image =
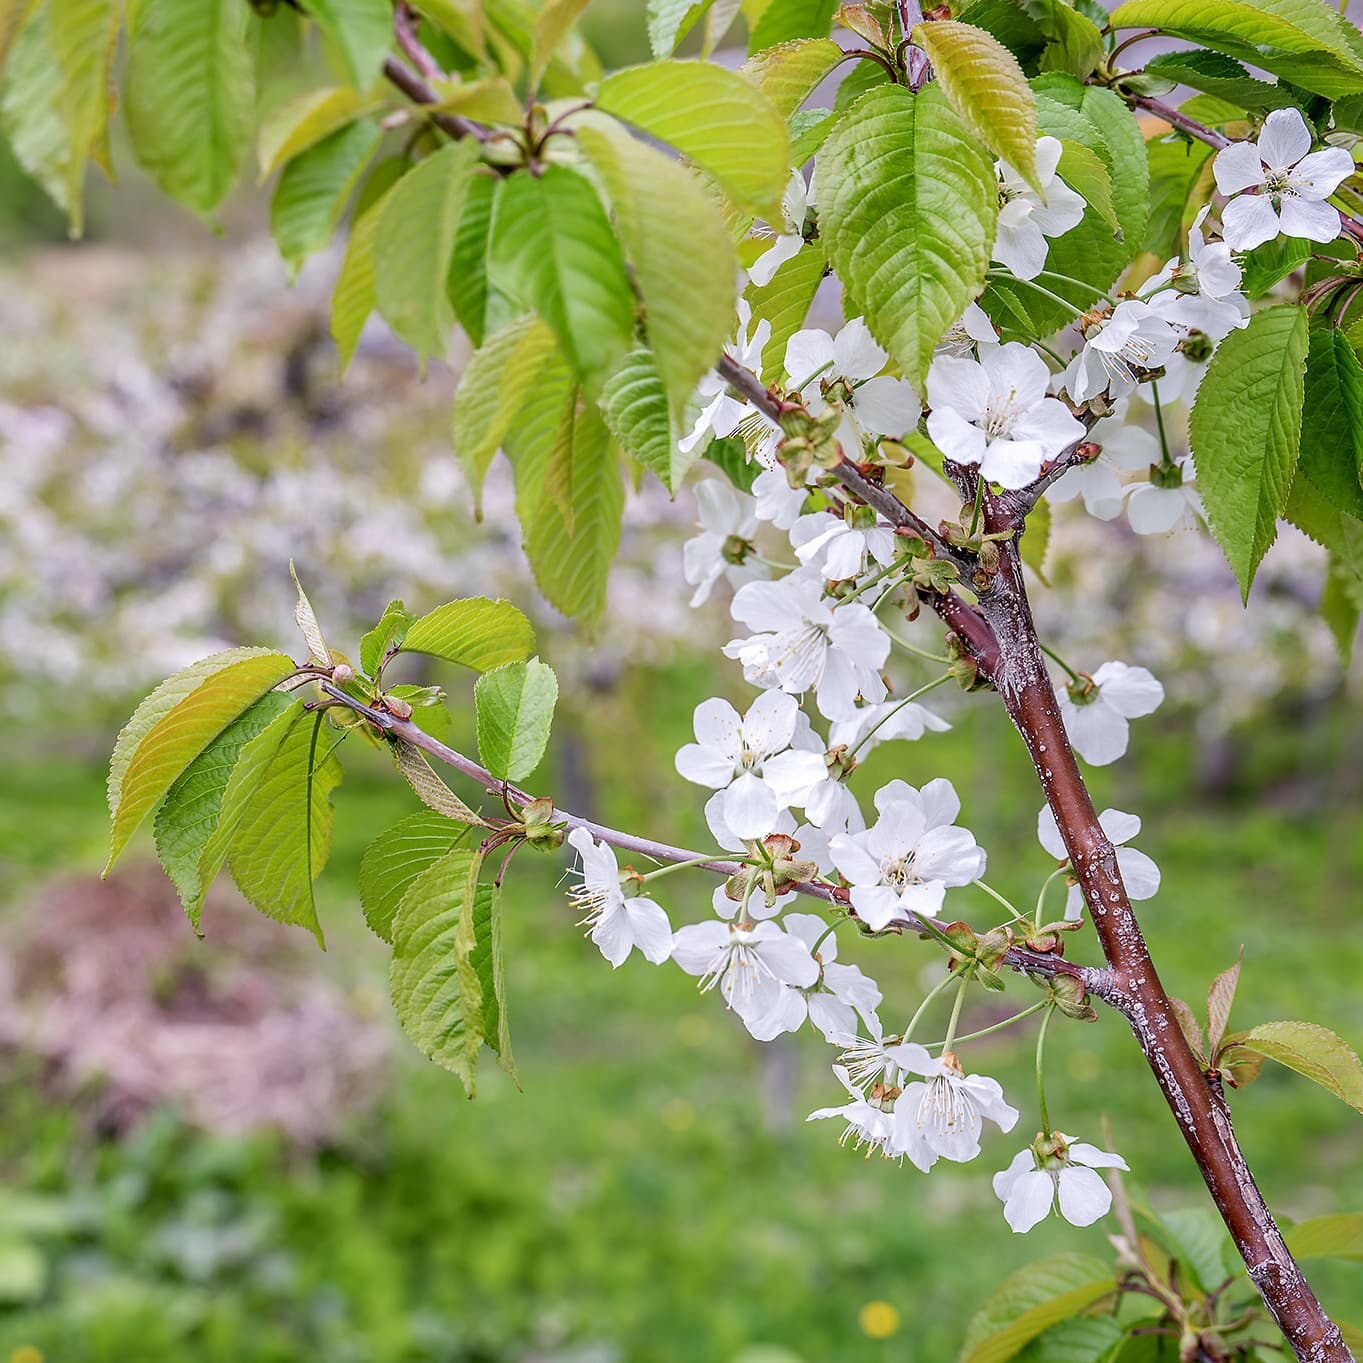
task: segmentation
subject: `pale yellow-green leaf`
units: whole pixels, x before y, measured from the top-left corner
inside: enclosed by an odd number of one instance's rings
[[[425,870],[470,836],[471,827],[457,823],[434,811],[424,809],[405,818],[375,839],[366,849],[359,870],[359,895],[366,922],[379,937],[391,944],[393,919],[411,883]]]
[[[536,17],[532,34],[530,73],[530,84],[532,89],[537,87],[556,50],[577,18],[587,6],[590,0],[546,0]]]
[[[127,123],[138,160],[165,192],[201,214],[211,215],[232,188],[252,134],[255,110],[253,30],[257,21],[249,6],[238,0],[139,0],[130,26],[124,93]]]
[[[534,633],[529,621],[520,610],[508,601],[476,597],[448,602],[423,615],[408,628],[401,647],[401,652],[425,654],[480,671],[529,657],[534,652]]]
[[[789,40],[751,56],[740,69],[740,74],[762,92],[783,117],[789,119],[804,103],[819,85],[846,57],[842,49],[829,38]]]
[[[294,617],[309,651],[312,661],[324,667],[331,666],[331,653],[313,607],[302,586],[292,559],[288,567],[297,592]]]
[[[346,250],[333,293],[330,318],[330,332],[337,345],[340,368],[343,373],[352,359],[361,334],[375,304],[374,263],[374,243],[384,205],[393,192],[392,187],[352,223]]]
[[[1225,1047],[1240,1046],[1295,1070],[1358,1110],[1363,1112],[1363,1065],[1351,1047],[1335,1033],[1317,1024],[1294,1021],[1260,1023],[1247,1031],[1238,1032],[1225,1039]]]
[[[784,119],[770,101],[740,75],[712,63],[669,60],[620,70],[600,82],[596,106],[677,149],[711,175],[740,207],[774,218],[779,217],[781,195],[789,178],[789,139]]]
[[[1034,188],[1041,189],[1036,170],[1037,117],[1033,93],[1015,56],[991,34],[968,23],[946,19],[918,25],[913,31],[913,41],[929,55],[937,79],[960,118],[996,155],[1017,169]]]
[[[484,123],[520,124],[524,118],[524,108],[509,81],[503,75],[475,81],[458,82],[454,81],[437,82],[432,86],[439,99],[426,112],[455,114]]]
[[[1356,1213],[1324,1215],[1301,1222],[1285,1232],[1288,1247],[1295,1258],[1304,1259],[1328,1257],[1355,1260],[1363,1259],[1363,1215]]]
[[[429,808],[448,818],[465,825],[488,827],[492,826],[458,797],[436,773],[421,750],[405,739],[394,738],[391,745],[394,760],[401,773],[424,804]]]
[[[87,158],[93,158],[108,171],[112,169],[107,142],[109,117],[114,103],[113,66],[123,14],[123,0],[50,0],[50,37],[62,75],[58,106],[68,137],[67,194],[72,235],[80,235],[83,229],[83,182]]]
[[[697,179],[682,166],[630,136],[618,123],[598,118],[581,124],[579,142],[606,184],[625,251],[644,301],[644,327],[675,413],[680,411],[702,374],[715,364],[733,329],[737,261],[732,241],[719,208]]]
[[[364,99],[352,86],[333,86],[307,91],[272,110],[263,123],[257,141],[257,154],[262,182],[283,164],[339,129],[372,111],[377,106]]]
[[[280,653],[265,653],[238,658],[204,677],[146,730],[120,773],[116,806],[113,815],[112,847],[106,873],[138,827],[188,765],[233,719],[295,669],[292,660]]]
[[[485,55],[485,42],[486,26],[482,0],[414,0],[413,8],[450,36],[472,57],[481,58]]]
[[[228,852],[228,867],[241,893],[262,912],[280,922],[304,927],[324,946],[323,933],[316,913],[314,882],[328,858],[334,812],[330,795],[343,777],[334,749],[340,740],[326,722],[322,712],[299,714],[275,753],[245,807]]]
[[[554,336],[545,322],[532,315],[518,319],[489,338],[469,359],[455,396],[452,414],[453,445],[472,483],[475,497],[480,500],[485,473],[513,422],[519,418],[522,394],[532,385],[555,346]]]
[[[38,9],[13,40],[0,89],[0,126],[19,165],[39,184],[49,197],[63,212],[69,209],[70,145],[57,105],[61,87],[61,74],[50,39],[47,9]]]
[[[445,284],[448,266],[463,200],[478,157],[478,144],[471,138],[443,147],[403,177],[386,197],[373,247],[376,306],[394,331],[424,359],[432,354],[443,355],[454,319]]]
[[[11,48],[21,29],[37,6],[39,0],[0,0],[0,74],[3,74],[4,67]]]

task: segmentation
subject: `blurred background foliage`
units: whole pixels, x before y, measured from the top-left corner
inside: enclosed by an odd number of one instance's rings
[[[134,868],[106,887],[90,876],[105,854],[104,763],[119,719],[151,681],[211,648],[244,641],[293,645],[287,560],[293,556],[333,639],[372,621],[390,594],[418,608],[484,590],[535,602],[498,481],[477,524],[447,442],[448,372],[419,381],[412,362],[375,327],[344,386],[337,383],[324,306],[334,255],[312,261],[291,293],[250,193],[233,205],[222,242],[134,184],[94,190],[86,242],[66,245],[61,221],[8,159],[0,165],[0,568],[3,763],[0,816],[0,1360],[399,1363],[683,1363],[921,1363],[952,1358],[969,1315],[1020,1262],[1063,1248],[1106,1253],[1105,1229],[1046,1225],[1024,1242],[1009,1233],[987,1180],[1021,1142],[995,1137],[975,1167],[939,1167],[930,1179],[846,1152],[803,1114],[837,1099],[823,1049],[806,1036],[761,1047],[675,969],[608,968],[572,925],[556,858],[517,865],[505,914],[511,1008],[524,1094],[492,1072],[477,1102],[393,1038],[379,943],[367,937],[354,897],[364,845],[414,804],[370,754],[352,754],[321,897],[330,948],[326,956],[220,895],[197,942],[153,870]],[[1137,727],[1130,758],[1093,776],[1098,802],[1140,812],[1165,888],[1142,914],[1170,990],[1191,1000],[1245,947],[1236,1023],[1301,1016],[1363,1038],[1356,889],[1363,874],[1363,732],[1357,689],[1322,628],[1299,622],[1298,602],[1319,589],[1319,555],[1300,538],[1274,549],[1246,614],[1215,548],[1192,538],[1151,543],[1060,509],[1038,615],[1059,648],[1089,667],[1114,656],[1155,668],[1171,703]],[[723,601],[689,614],[679,552],[693,508],[653,487],[633,504],[606,623],[589,639],[540,608],[541,648],[564,680],[565,702],[550,762],[534,785],[609,823],[703,845],[702,801],[671,770],[699,698],[743,691],[712,648],[727,635]],[[1050,865],[1033,837],[1038,796],[1022,749],[987,696],[950,698],[953,732],[879,750],[862,782],[952,776],[1000,889],[1026,903]],[[1206,1200],[1180,1138],[1118,1019],[1054,1031],[1051,1107],[1063,1127],[1097,1141],[1109,1120],[1138,1198],[1164,1209]],[[1271,1204],[1293,1218],[1363,1208],[1357,1114],[1299,1078],[1273,1068],[1234,1101],[1244,1143]],[[931,946],[893,939],[859,944],[853,954],[886,990],[885,1023],[900,1023],[942,962]],[[1023,1029],[972,1047],[971,1065],[997,1075],[1025,1112],[1016,1136],[1030,1137],[1031,1033]],[[641,6],[597,0],[588,21],[608,66],[642,52]],[[1328,1306],[1357,1317],[1359,1271],[1334,1263],[1313,1272]],[[708,913],[706,886],[666,881],[674,923]],[[967,1031],[1031,1001],[1023,984],[996,1003],[975,1001]],[[466,680],[447,675],[458,730],[468,724]],[[985,917],[984,897],[962,891],[956,912]]]

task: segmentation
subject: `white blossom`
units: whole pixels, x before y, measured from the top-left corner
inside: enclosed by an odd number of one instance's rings
[[[1200,495],[1195,487],[1196,470],[1192,458],[1185,455],[1175,457],[1168,467],[1152,468],[1151,481],[1138,483],[1129,489],[1127,501],[1127,516],[1132,529],[1140,535],[1166,534],[1177,529],[1194,529],[1205,520],[1205,512]]]
[[[576,908],[586,911],[579,925],[590,925],[590,937],[610,963],[618,968],[636,946],[649,961],[656,964],[667,960],[672,953],[673,937],[666,913],[653,899],[641,896],[627,897],[623,893],[616,856],[611,846],[595,840],[587,829],[577,826],[568,835],[567,841],[579,854],[582,864],[582,882],[570,891],[570,898]]]
[[[1234,142],[1217,153],[1213,168],[1218,191],[1231,197],[1221,214],[1225,241],[1232,250],[1249,250],[1276,238],[1279,234],[1325,243],[1339,237],[1341,225],[1338,211],[1325,202],[1355,170],[1351,154],[1336,146],[1312,153],[1312,135],[1300,111],[1290,108],[1270,111],[1257,142]]]
[[[821,753],[792,749],[800,707],[793,695],[770,690],[757,697],[742,718],[729,702],[715,697],[697,705],[693,720],[696,742],[683,746],[676,755],[676,768],[683,778],[721,793],[720,818],[738,839],[760,838],[771,832],[780,809],[802,804],[805,793],[825,778],[826,768]]]
[[[750,1031],[760,1040],[799,1028],[807,1018],[831,1043],[841,1043],[856,1038],[858,1013],[877,1032],[880,1026],[876,1011],[882,999],[880,988],[856,966],[837,962],[836,934],[828,931],[829,925],[817,915],[797,913],[786,915],[782,922],[787,932],[805,943],[819,966],[819,976],[815,984],[807,988],[788,988],[766,1015],[750,1024]]]
[[[802,173],[796,169],[792,174],[783,195],[781,205],[784,230],[775,234],[774,242],[749,266],[748,275],[753,284],[763,287],[770,283],[779,267],[797,254],[804,242],[803,234],[810,210],[815,205],[815,186],[812,178],[807,187]]]
[[[837,721],[829,728],[829,749],[842,747],[861,756],[869,753],[882,743],[896,739],[917,740],[927,732],[945,732],[950,730],[951,724],[921,703],[886,700],[880,703],[860,706],[849,719]]]
[[[1041,1158],[1030,1147],[1018,1153],[1006,1169],[993,1176],[993,1189],[1004,1205],[1004,1217],[1014,1232],[1025,1233],[1040,1224],[1058,1201],[1061,1216],[1077,1227],[1094,1224],[1111,1208],[1112,1194],[1105,1180],[1094,1170],[1104,1168],[1129,1169],[1122,1157],[1055,1132],[1064,1150]]]
[[[838,835],[829,840],[836,867],[851,884],[850,901],[860,918],[875,932],[913,915],[935,916],[942,906],[947,888],[969,884],[983,874],[986,856],[968,830],[954,825],[960,802],[949,781],[939,778],[918,791],[899,780],[877,793],[876,804],[881,817],[864,833]]]
[[[786,933],[775,921],[731,920],[685,925],[675,933],[672,957],[686,973],[699,977],[702,992],[717,987],[725,1001],[750,1028],[761,1023],[782,998],[787,986],[808,987],[817,981],[820,968],[803,941]]]
[[[895,536],[892,527],[873,519],[869,524],[861,525],[826,510],[800,517],[790,531],[790,540],[801,563],[816,570],[824,577],[833,581],[849,579],[861,574],[869,558],[885,567],[893,563],[895,555]]]
[[[984,478],[1008,488],[1020,488],[1038,478],[1042,467],[1084,436],[1084,428],[1062,401],[1047,395],[1051,374],[1041,356],[1022,343],[1012,342],[996,347],[984,347],[978,360],[940,356],[933,361],[926,380],[931,410],[927,419],[928,435],[947,458],[964,465],[978,465]]]
[[[891,1152],[904,1154],[924,1171],[939,1157],[962,1163],[978,1157],[984,1119],[992,1121],[1007,1133],[1017,1122],[1020,1112],[1006,1102],[999,1082],[984,1075],[966,1075],[958,1059],[950,1051],[935,1059],[911,1042],[897,1048],[904,1056],[904,1068],[927,1080],[907,1084],[895,1103]]]
[[[1107,661],[1096,670],[1077,696],[1067,686],[1057,686],[1056,691],[1061,716],[1075,751],[1089,763],[1100,766],[1110,764],[1126,752],[1129,739],[1129,720],[1152,713],[1164,700],[1164,688],[1146,668],[1132,666],[1120,661]]]
[[[789,531],[800,517],[808,495],[806,489],[791,487],[785,468],[773,459],[754,480],[752,491],[755,501],[755,513],[758,519],[769,523],[779,529]]]
[[[865,1093],[852,1083],[845,1067],[834,1065],[833,1071],[848,1094],[849,1102],[840,1107],[821,1108],[809,1114],[806,1120],[810,1121],[833,1118],[842,1120],[846,1123],[838,1143],[845,1144],[850,1140],[856,1149],[866,1146],[887,1156],[891,1154],[887,1148],[893,1133],[893,1099],[886,1103],[877,1095]]]
[[[1081,222],[1086,206],[1084,199],[1061,180],[1056,173],[1063,148],[1059,139],[1044,135],[1037,142],[1036,167],[1041,193],[1034,190],[1012,166],[1002,160],[996,163],[999,186],[1000,208],[993,258],[1021,279],[1034,279],[1044,268],[1048,252],[1047,238],[1063,235]]]
[[[694,487],[702,533],[686,541],[683,547],[683,571],[686,582],[696,588],[689,603],[695,608],[708,599],[715,583],[723,575],[734,588],[768,575],[768,569],[756,556],[752,544],[758,525],[754,499],[718,478],[705,478]]]
[[[731,436],[743,421],[756,411],[751,404],[730,395],[727,382],[718,372],[712,370],[701,378],[697,390],[702,399],[708,399],[698,417],[692,431],[678,442],[678,450],[687,454],[710,435],[720,438]],[[771,332],[770,321],[761,318],[750,339],[747,331],[752,319],[751,306],[744,298],[736,303],[739,323],[735,342],[725,345],[724,352],[748,370],[760,374],[762,352]]]
[[[876,702],[885,696],[885,685],[879,671],[889,653],[890,640],[869,610],[857,601],[839,605],[824,597],[820,580],[802,570],[776,582],[752,582],[739,589],[730,608],[734,618],[754,632],[748,638],[731,640],[724,648],[725,655],[742,661],[745,678],[754,685],[800,694],[813,688],[819,712],[829,719],[845,718],[854,713],[857,695]]]
[[[1159,868],[1149,856],[1126,844],[1140,833],[1141,821],[1140,817],[1108,807],[1099,815],[1099,823],[1104,834],[1115,848],[1118,867],[1130,900],[1141,901],[1152,898],[1158,891],[1161,879]],[[1065,847],[1054,815],[1049,806],[1042,806],[1038,816],[1038,839],[1045,850],[1059,861],[1068,861],[1069,855]],[[1067,921],[1078,921],[1082,916],[1084,899],[1081,887],[1076,883],[1068,887],[1065,916]]]
[[[834,337],[819,328],[796,331],[786,345],[785,365],[790,381],[798,386],[808,410],[817,417],[826,407],[825,390],[839,383],[850,390],[845,415],[836,435],[850,457],[859,457],[863,434],[900,436],[917,425],[922,406],[908,381],[881,374],[889,356],[871,335],[862,317],[848,321]]]
[[[935,348],[935,354],[959,357],[971,357],[977,346],[998,345],[999,337],[987,313],[976,303],[972,302],[967,305],[959,319],[949,327]]]
[[[1138,372],[1159,369],[1166,363],[1180,338],[1179,333],[1147,303],[1137,300],[1119,302],[1108,318],[1087,326],[1083,345],[1064,372],[1063,382],[1073,402],[1086,402],[1105,392],[1114,401],[1129,395],[1137,386]]]

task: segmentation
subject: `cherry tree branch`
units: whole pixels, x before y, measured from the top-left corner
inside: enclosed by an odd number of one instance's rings
[[[1257,1289],[1298,1359],[1317,1363],[1350,1363],[1352,1356],[1295,1262],[1237,1143],[1227,1104],[1211,1084],[1186,1040],[1150,956],[1122,879],[1115,848],[1101,827],[1065,730],[1032,618],[1016,541],[1003,546],[999,569],[979,603],[999,643],[999,662],[992,677],[1008,714],[1023,739],[1061,834],[1112,975],[1108,1002],[1126,1017]],[[986,504],[986,525],[1001,514],[996,506]]]
[[[333,700],[367,719],[383,732],[408,743],[476,782],[489,794],[523,808],[537,798],[494,777],[487,769],[426,733],[416,724],[365,704],[319,676],[318,685]],[[630,852],[664,864],[689,863],[701,870],[730,877],[744,869],[740,862],[720,859],[706,861],[695,851],[616,830],[554,806],[553,822],[571,828],[583,828],[598,840],[622,851]],[[1069,962],[1058,954],[1015,947],[1008,951],[1003,962],[1018,971],[1045,976],[1068,975],[1078,980],[1092,997],[1105,999],[1111,987],[1110,971]],[[833,904],[855,920],[846,889],[818,882],[801,882],[791,886],[797,893]],[[945,922],[917,915],[906,915],[889,926],[898,929],[940,936],[949,925]]]
[[[416,104],[420,106],[438,105],[440,99],[423,78],[402,63],[397,57],[390,55],[385,58],[383,70],[386,79]],[[489,134],[481,125],[459,115],[431,111],[429,117],[433,123],[454,138],[472,137],[479,141],[487,141]]]

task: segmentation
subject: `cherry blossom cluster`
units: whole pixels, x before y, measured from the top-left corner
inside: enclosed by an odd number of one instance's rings
[[[1166,409],[1190,401],[1218,343],[1249,320],[1238,253],[1284,232],[1326,241],[1339,227],[1325,200],[1353,165],[1337,148],[1315,153],[1300,113],[1271,114],[1259,142],[1230,145],[1215,159],[1216,186],[1227,199],[1219,230],[1207,204],[1189,226],[1187,251],[1132,288],[1075,314],[1059,336],[1030,340],[1001,335],[989,317],[989,295],[968,307],[940,343],[921,395],[898,373],[862,318],[790,334],[781,353],[780,423],[713,373],[702,381],[686,452],[738,435],[754,472],[740,485],[712,476],[696,484],[701,531],[684,546],[683,569],[698,607],[726,582],[736,634],[722,649],[758,693],[742,710],[718,696],[694,710],[694,740],[676,753],[678,775],[707,791],[704,815],[720,859],[739,868],[712,896],[713,917],[674,930],[650,883],[677,868],[621,872],[614,851],[580,827],[570,836],[583,870],[573,894],[594,943],[618,967],[636,947],[648,962],[675,961],[761,1041],[810,1026],[838,1051],[833,1071],[848,1101],[812,1112],[809,1120],[842,1119],[842,1141],[920,1169],[977,1158],[987,1122],[1008,1133],[1020,1118],[995,1079],[967,1071],[957,1021],[971,980],[1002,989],[978,944],[1082,928],[1085,906],[1054,814],[1040,810],[1037,840],[1054,862],[1031,921],[983,881],[987,863],[949,779],[891,780],[863,800],[852,788],[863,756],[880,742],[918,739],[949,726],[918,696],[957,676],[955,667],[916,689],[905,689],[890,656],[899,649],[915,667],[938,656],[903,637],[893,622],[917,619],[918,590],[941,590],[923,541],[897,530],[828,475],[830,448],[863,465],[903,466],[911,449],[951,487],[1042,488],[1055,503],[1079,499],[1099,521],[1127,514],[1132,530],[1149,535],[1197,525],[1202,515],[1190,459],[1167,442]],[[1112,1195],[1098,1170],[1127,1168],[1122,1158],[1052,1128],[1041,1092],[1041,1132],[993,1180],[1010,1227],[1025,1232],[1055,1209],[1083,1226],[1107,1212]],[[1046,270],[1051,242],[1077,226],[1087,206],[1059,174],[1062,143],[1040,138],[1035,185],[1001,161],[997,167],[1001,209],[991,277],[1066,302],[1050,286],[1076,283]],[[1095,766],[1117,761],[1127,750],[1131,721],[1156,711],[1165,691],[1148,669],[1112,659],[1087,673],[1063,664],[1056,702],[1077,755]],[[837,931],[851,922],[865,939],[907,928],[957,949],[962,928],[971,942],[898,1032],[883,1025],[884,993],[861,967],[838,958]],[[818,225],[815,187],[796,172],[748,278],[763,287],[806,245]],[[1148,899],[1160,889],[1159,867],[1135,846],[1140,817],[1110,808],[1099,818],[1132,899]],[[754,375],[763,373],[773,327],[743,300],[729,357]],[[948,895],[973,885],[1005,906],[1008,916],[979,935],[946,910]],[[933,997],[955,992],[946,1036],[928,1045],[915,1037]],[[983,555],[977,508],[967,503],[947,540]],[[1061,919],[1045,922],[1046,889],[1059,878],[1069,886]],[[1054,991],[998,1028],[1043,1010],[1042,1034],[1062,1002]],[[1156,410],[1158,438],[1140,424],[1143,406]],[[800,894],[813,895],[822,913],[795,910]]]

